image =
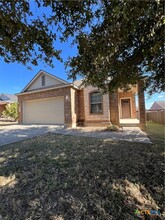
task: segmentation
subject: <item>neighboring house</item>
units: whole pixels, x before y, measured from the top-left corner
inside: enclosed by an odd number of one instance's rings
[[[155,101],[149,110],[150,111],[160,111],[165,110],[165,101]]]
[[[150,121],[161,124],[165,124],[165,101],[155,101],[151,107],[147,112],[146,110],[147,120]]]
[[[13,103],[17,102],[17,96],[12,94],[5,94],[1,93],[0,96],[0,115],[1,115],[3,111],[4,111],[7,104]]]
[[[91,126],[104,126],[112,124],[121,125],[121,119],[137,120],[135,96],[137,93],[138,87],[140,92],[138,101],[139,105],[139,125],[144,128],[146,122],[145,115],[144,93],[141,89],[144,82],[139,82],[138,85],[133,87],[127,92],[120,90],[112,94],[102,94],[98,89],[91,86],[85,87],[81,85],[81,80],[70,83],[46,72],[41,70],[18,95],[19,111],[19,117],[18,122],[28,124],[36,123],[37,124],[63,124],[67,126],[74,127],[78,125]]]

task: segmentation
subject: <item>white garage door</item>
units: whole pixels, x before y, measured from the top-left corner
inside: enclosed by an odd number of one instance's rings
[[[31,124],[35,123],[40,124],[64,124],[64,101],[63,97],[58,97],[60,98],[52,98],[35,100],[25,101],[23,105],[23,123]]]

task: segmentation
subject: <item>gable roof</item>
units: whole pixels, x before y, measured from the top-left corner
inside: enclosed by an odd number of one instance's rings
[[[64,80],[49,73],[45,71],[41,70],[32,78],[32,79],[24,88],[21,92],[22,93],[26,91],[38,77],[43,74],[50,76],[48,77],[52,77],[52,78],[57,80],[61,82],[62,83],[67,84],[65,85],[70,84],[68,82]]]
[[[17,96],[13,94],[7,94],[1,93],[0,96],[0,102],[7,102],[5,103],[10,102],[17,102]]]
[[[151,107],[150,110],[165,110],[165,101],[155,101]]]

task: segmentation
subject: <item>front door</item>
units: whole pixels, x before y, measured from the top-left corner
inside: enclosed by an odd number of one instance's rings
[[[131,118],[131,114],[130,103],[130,99],[122,99],[121,102],[122,116],[122,118]]]

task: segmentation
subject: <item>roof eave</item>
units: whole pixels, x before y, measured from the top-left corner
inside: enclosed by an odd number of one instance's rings
[[[22,95],[35,93],[40,92],[52,90],[59,89],[60,88],[71,87],[75,89],[79,90],[79,88],[73,84],[72,83],[68,83],[68,85],[67,85],[56,87],[47,88],[43,89],[36,90],[25,92],[18,93],[14,94],[17,96],[21,96]]]

